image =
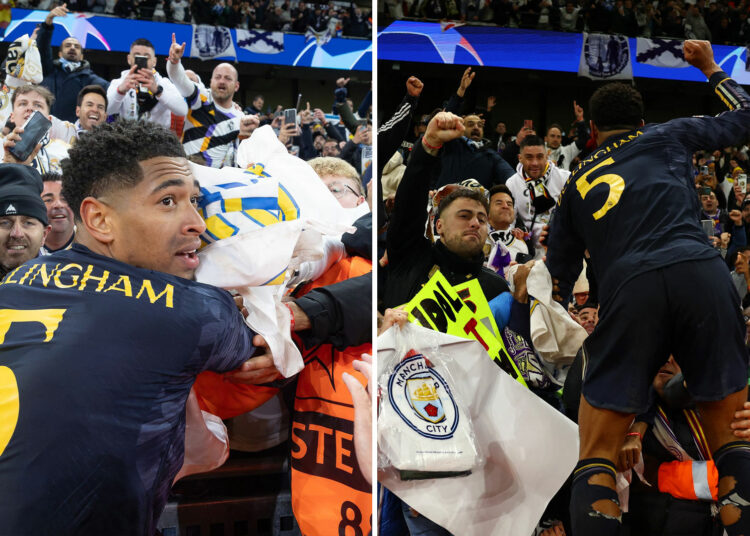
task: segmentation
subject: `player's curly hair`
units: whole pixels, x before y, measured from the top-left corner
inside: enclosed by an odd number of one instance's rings
[[[133,187],[143,179],[143,171],[138,162],[161,156],[167,157],[186,158],[183,146],[173,132],[153,122],[140,120],[119,120],[114,123],[99,125],[89,132],[83,133],[69,151],[68,158],[61,162],[63,173],[63,185],[62,192],[75,216],[76,220],[80,221],[80,209],[82,201],[87,197],[97,198],[111,191],[125,187]]]
[[[635,88],[622,83],[611,83],[596,89],[589,102],[589,110],[592,121],[600,131],[627,129],[633,129],[638,127],[643,119],[644,107],[642,96]]]

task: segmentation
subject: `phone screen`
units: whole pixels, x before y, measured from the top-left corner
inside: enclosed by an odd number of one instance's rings
[[[524,128],[527,129],[532,130],[533,128],[533,120],[529,119],[525,119],[527,120],[524,120]]]
[[[135,55],[134,58],[135,64],[137,65],[138,69],[147,69],[148,67],[148,56],[139,55]]]
[[[715,226],[713,220],[701,220],[701,224],[704,231],[707,235],[710,238],[714,236],[715,230]]]
[[[34,150],[36,146],[44,137],[51,126],[51,121],[40,112],[36,110],[29,118],[23,126],[24,131],[21,135],[21,140],[8,150],[15,158],[21,162],[25,162]]]
[[[297,114],[295,109],[287,109],[285,110],[284,111],[284,124],[296,124],[297,122]]]

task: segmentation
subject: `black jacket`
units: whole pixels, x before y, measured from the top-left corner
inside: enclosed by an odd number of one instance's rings
[[[439,164],[439,158],[429,156],[419,143],[414,149],[403,178],[397,190],[394,209],[389,226],[387,238],[388,265],[382,300],[383,307],[394,307],[408,302],[428,280],[433,267],[438,267],[450,283],[454,285],[476,277],[488,301],[509,289],[506,281],[494,272],[483,267],[483,254],[479,254],[476,259],[468,261],[452,253],[440,242],[433,244],[424,235],[426,215],[424,207],[427,200],[430,184]]]
[[[53,59],[51,43],[54,26],[41,23],[37,38],[37,42],[42,64],[44,78],[41,84],[53,93],[55,101],[49,113],[60,119],[73,123],[77,120],[75,112],[78,94],[83,87],[94,84],[102,87],[107,90],[109,82],[95,74],[91,69],[88,61],[84,60],[78,68],[72,72],[65,71],[59,59]]]

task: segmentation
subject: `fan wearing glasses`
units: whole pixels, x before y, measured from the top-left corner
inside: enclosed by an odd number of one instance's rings
[[[308,163],[318,175],[338,201],[343,208],[354,208],[362,204],[366,200],[358,173],[349,163],[339,158],[333,157],[318,157],[308,161]]]

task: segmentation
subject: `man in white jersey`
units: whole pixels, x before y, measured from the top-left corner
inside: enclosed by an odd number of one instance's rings
[[[233,106],[233,98],[239,87],[237,70],[230,64],[222,63],[215,67],[210,84],[210,91],[189,79],[181,63],[181,58],[184,53],[185,43],[178,45],[173,34],[167,65],[167,72],[170,79],[187,102],[189,110],[186,119],[182,142],[188,156],[200,153],[206,161],[206,165],[217,168],[235,165],[237,147],[240,141],[249,136],[259,124],[257,116],[245,115]]]

